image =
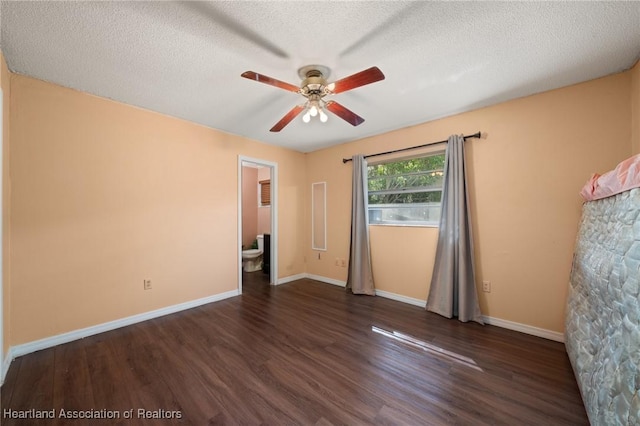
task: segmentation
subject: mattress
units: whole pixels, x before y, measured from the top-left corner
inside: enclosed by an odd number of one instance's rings
[[[640,188],[635,188],[609,197],[584,203],[576,244],[570,280],[570,288],[567,303],[565,327],[565,344],[582,396],[591,425],[640,425],[640,297]]]

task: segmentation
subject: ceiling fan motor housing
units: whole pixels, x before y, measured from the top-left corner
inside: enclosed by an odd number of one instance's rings
[[[327,93],[324,90],[327,84],[324,78],[322,73],[318,70],[309,70],[306,74],[306,78],[302,81],[301,90],[302,94],[307,97],[314,95],[323,96]]]

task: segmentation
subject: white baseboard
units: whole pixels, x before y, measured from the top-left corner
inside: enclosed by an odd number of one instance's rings
[[[300,274],[294,275],[278,279],[277,285],[283,284],[302,279],[310,279],[338,286],[345,287],[347,282],[339,280],[317,275],[306,273],[302,273]]]
[[[376,290],[376,295],[379,296],[390,299],[413,305],[424,308],[426,305],[426,300],[423,300],[397,294],[382,290]]]
[[[101,333],[170,314],[197,307],[206,304],[230,298],[238,295],[238,289],[166,307],[89,327],[26,343],[11,347],[2,367],[2,382],[11,361],[17,357],[48,348]]]
[[[564,334],[557,332],[511,321],[487,316],[482,316],[485,324],[491,325],[515,331],[555,341],[564,343]]]
[[[93,335],[163,316],[233,297],[239,294],[238,289],[227,292],[143,313],[97,325],[30,342],[10,347],[0,367],[0,384],[3,383],[11,363],[16,358],[40,350],[66,343]],[[559,342],[564,342],[564,334],[532,326],[488,316],[483,316],[483,320],[487,324]],[[278,285],[306,278],[341,287],[345,287],[347,282],[312,274],[302,273],[277,280]],[[424,308],[426,301],[376,289],[376,295],[401,302]]]
[[[283,284],[302,279],[307,278],[307,274],[305,273],[300,273],[302,274],[298,274],[277,279],[275,285],[279,285]]]
[[[564,342],[564,335],[561,333],[528,325],[515,322],[487,316],[483,316],[483,320],[487,324],[527,334],[559,342]],[[423,308],[426,306],[426,300],[418,299],[382,290],[376,290],[376,295],[386,298],[416,306]],[[320,276],[311,274],[307,274],[307,278],[322,282],[344,287],[346,282]]]
[[[339,280],[312,274],[306,274],[306,278],[338,286],[345,287],[347,282]]]
[[[4,380],[11,364],[11,363],[15,357],[13,353],[13,348],[10,347],[8,351],[5,355],[5,357],[1,366],[0,367],[1,368],[0,373],[0,387],[3,383],[4,385]]]

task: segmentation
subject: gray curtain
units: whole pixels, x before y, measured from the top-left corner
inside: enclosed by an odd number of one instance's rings
[[[456,317],[462,322],[473,321],[483,324],[479,306],[475,281],[473,242],[468,197],[463,136],[453,135],[448,138],[444,171],[439,232],[434,268],[426,308],[428,310],[449,318]]]
[[[351,230],[350,251],[347,283],[346,288],[351,290],[352,293],[357,294],[375,295],[375,290],[372,271],[369,238],[368,213],[368,194],[367,171],[367,163],[362,155],[356,155],[352,157],[353,162],[352,197],[352,211]]]

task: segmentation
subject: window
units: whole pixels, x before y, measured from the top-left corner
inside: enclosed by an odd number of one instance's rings
[[[443,151],[437,154],[371,165],[368,166],[368,184],[369,224],[385,224],[435,226],[439,225],[445,155]]]
[[[261,180],[263,181],[259,181],[259,205],[263,207],[266,206],[270,206],[270,197],[271,193],[270,184],[270,180]]]

